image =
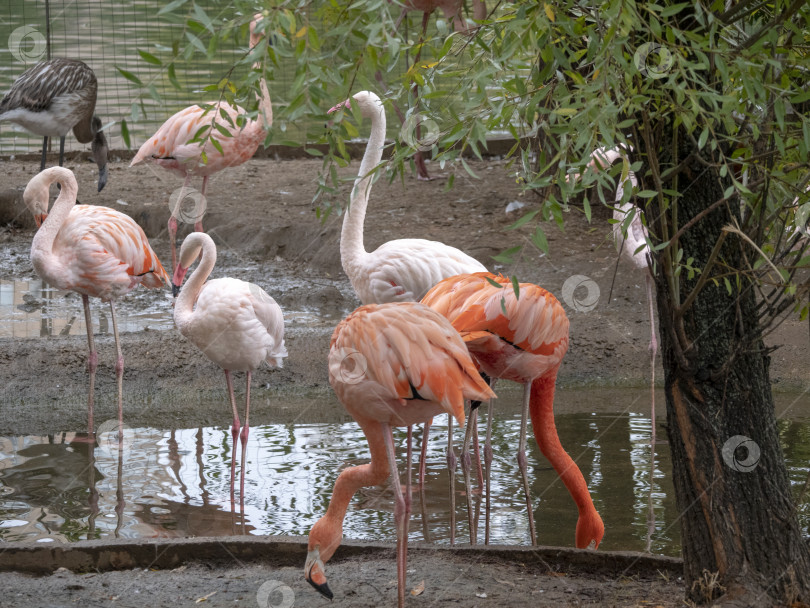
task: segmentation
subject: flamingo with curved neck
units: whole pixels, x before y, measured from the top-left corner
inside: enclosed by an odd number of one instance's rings
[[[173,208],[168,224],[172,255],[172,272],[176,266],[176,236],[178,215],[192,176],[203,176],[201,193],[204,201],[209,176],[225,168],[239,165],[252,158],[258,147],[265,139],[273,119],[272,106],[265,78],[262,74],[259,84],[261,94],[259,98],[259,120],[249,120],[240,128],[237,121],[238,117],[247,113],[243,108],[219,101],[187,107],[167,119],[154,135],[147,139],[137,152],[129,166],[133,166],[148,160],[184,178],[184,182]],[[250,48],[259,44],[265,34],[256,31],[264,15],[257,13],[250,24]],[[207,140],[188,143],[200,129],[209,126],[208,137],[217,141],[221,151],[214,145],[209,145]],[[203,232],[202,221],[205,211],[205,204],[196,206],[192,220],[196,231]],[[226,130],[231,136],[217,134],[220,129]],[[253,69],[262,69],[262,63],[256,62]],[[211,129],[212,122],[216,122],[217,130]],[[221,117],[223,111],[228,115],[228,119]]]
[[[371,131],[357,177],[350,198],[349,208],[345,211],[341,234],[340,247],[342,265],[357,295],[363,304],[412,301],[419,301],[435,284],[448,277],[463,273],[486,272],[486,266],[460,250],[440,242],[422,239],[399,239],[386,242],[370,253],[364,247],[364,224],[372,182],[372,172],[381,161],[386,131],[386,115],[380,98],[373,92],[361,91],[348,100],[330,109],[329,114],[358,103],[363,117],[371,120]],[[451,543],[454,542],[455,497],[454,493],[456,458],[452,445],[452,417],[448,417],[449,424],[447,458],[451,481]],[[424,482],[427,441],[423,441],[419,469],[420,484]],[[427,421],[423,434],[426,438],[431,424]]]
[[[119,339],[114,302],[139,284],[152,288],[159,288],[169,284],[169,278],[139,225],[127,215],[106,207],[91,205],[76,205],[78,187],[74,174],[69,170],[58,166],[43,171],[30,180],[23,194],[24,202],[34,216],[39,228],[32,242],[31,258],[35,271],[48,284],[59,289],[72,290],[82,295],[89,350],[88,366],[89,372],[88,421],[89,435],[93,435],[94,382],[97,363],[89,305],[89,296],[109,301],[117,353],[116,372],[118,395],[119,433],[122,423],[122,384],[124,361]],[[49,187],[55,183],[61,185],[61,190],[49,214],[48,209],[50,200]]]
[[[397,539],[398,607],[403,608],[405,595],[408,523],[410,508],[410,465],[411,425],[428,421],[435,415],[444,412],[464,424],[464,399],[488,399],[496,396],[478,374],[463,341],[447,319],[427,307],[415,302],[362,305],[339,324],[332,335],[329,357],[329,381],[346,410],[358,423],[366,436],[371,454],[371,463],[345,469],[338,475],[326,514],[313,525],[309,535],[304,578],[326,597],[332,600],[333,594],[326,582],[325,564],[341,543],[343,522],[352,497],[361,487],[383,483],[390,475],[395,496],[395,515]],[[392,426],[407,426],[406,492],[403,496],[396,463]],[[363,362],[363,375],[356,374],[358,362]]]
[[[224,370],[233,415],[232,434],[233,442],[231,468],[231,500],[234,500],[234,478],[237,435],[241,438],[243,465],[240,478],[241,493],[244,498],[244,460],[249,431],[250,388],[252,373],[265,361],[271,367],[281,367],[283,358],[287,356],[284,340],[284,325],[282,311],[276,302],[259,285],[231,278],[223,278],[207,281],[216,263],[216,247],[210,236],[201,232],[194,232],[186,238],[181,247],[179,262],[172,281],[175,296],[174,321],[180,333],[192,341],[206,357]],[[241,427],[234,394],[231,371],[246,371],[245,425]],[[201,253],[203,258],[182,289],[180,287],[188,269]]]

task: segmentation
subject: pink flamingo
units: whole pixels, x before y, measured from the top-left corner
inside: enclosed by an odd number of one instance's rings
[[[225,168],[239,165],[250,159],[264,140],[272,121],[272,106],[266,82],[263,76],[260,80],[259,114],[262,120],[249,120],[240,128],[237,121],[238,117],[247,113],[243,108],[218,101],[189,107],[178,112],[164,122],[157,132],[142,145],[133,159],[130,167],[148,160],[185,178],[181,191],[168,222],[172,256],[172,271],[176,266],[176,250],[177,214],[192,176],[203,176],[202,195],[204,200],[209,176]],[[255,31],[263,16],[257,13],[250,24],[250,47],[255,47],[264,35]],[[219,147],[202,142],[187,143],[201,128],[209,127],[208,137],[216,141]],[[204,208],[195,211],[195,230],[201,233]],[[224,128],[231,136],[216,135]],[[253,69],[261,69],[261,63],[255,63]],[[228,119],[222,118],[222,111],[227,114]]]
[[[339,324],[332,335],[329,357],[329,380],[339,399],[362,429],[368,441],[371,454],[371,463],[344,469],[338,477],[327,512],[313,526],[309,535],[305,577],[323,596],[331,599],[333,595],[327,584],[324,565],[341,543],[343,521],[352,496],[361,487],[380,484],[391,476],[395,499],[395,515],[397,535],[398,607],[404,606],[408,524],[410,509],[410,465],[411,425],[426,422],[439,413],[446,413],[456,418],[460,425],[464,422],[464,399],[489,399],[495,395],[478,374],[459,335],[445,318],[417,302],[361,306]],[[398,474],[391,426],[408,426],[408,457],[406,461],[406,491],[404,497]]]
[[[363,90],[352,97],[361,110],[363,118],[371,118],[371,131],[361,165],[351,193],[349,207],[344,213],[340,244],[342,266],[362,304],[413,301],[419,301],[429,289],[444,278],[463,273],[486,271],[486,267],[475,259],[456,248],[434,241],[422,239],[399,239],[386,242],[372,252],[366,252],[363,241],[363,228],[372,182],[372,171],[381,161],[386,129],[386,115],[381,101],[375,93]],[[453,491],[456,465],[456,458],[452,445],[452,418],[449,418],[449,425],[447,457],[451,478],[451,540],[454,536],[455,495]],[[420,484],[424,482],[427,442],[423,440],[419,473]],[[330,109],[329,114],[351,105],[351,99]],[[423,434],[427,438],[430,425],[429,420]]]
[[[478,367],[492,378],[513,380],[524,385],[523,409],[517,458],[523,478],[532,544],[536,544],[536,535],[530,494],[525,450],[527,419],[531,414],[533,431],[540,450],[556,470],[577,505],[579,515],[575,536],[576,546],[597,548],[604,534],[604,525],[592,502],[587,485],[578,467],[561,445],[554,422],[553,403],[557,374],[569,342],[569,323],[563,308],[552,294],[537,285],[520,282],[518,298],[508,277],[489,273],[477,273],[447,278],[439,283],[421,301],[447,318],[461,335]],[[486,481],[486,542],[489,543],[490,465],[492,460],[491,437],[492,405],[490,401],[485,445]],[[471,490],[467,464],[465,477],[470,525],[471,543],[475,544],[477,538],[472,513]],[[470,433],[476,429],[476,410],[472,410],[468,421],[464,452],[468,454]]]
[[[50,285],[59,289],[74,291],[82,295],[89,350],[88,366],[89,370],[88,419],[89,435],[93,435],[94,381],[98,359],[94,344],[92,323],[89,306],[89,295],[109,302],[117,354],[115,367],[118,393],[119,439],[122,422],[122,384],[124,361],[119,339],[114,302],[139,284],[152,288],[159,288],[169,284],[170,279],[150,245],[143,231],[133,219],[122,213],[102,206],[76,205],[77,183],[72,171],[59,166],[45,170],[30,180],[23,194],[25,203],[34,215],[39,229],[34,237],[31,252],[31,260],[37,274]],[[61,190],[49,215],[49,186],[54,183],[61,184]]]
[[[284,326],[282,311],[276,302],[259,285],[232,278],[221,278],[206,282],[216,262],[216,247],[210,236],[200,231],[189,235],[182,243],[179,262],[172,280],[174,294],[177,298],[174,310],[174,321],[180,332],[197,346],[206,357],[224,370],[233,415],[232,434],[233,441],[231,471],[231,502],[234,497],[234,478],[237,435],[241,437],[242,449],[241,493],[244,497],[244,460],[249,431],[250,388],[252,372],[265,361],[272,367],[281,367],[283,358],[288,355],[283,340]],[[246,396],[245,423],[240,432],[240,422],[236,404],[230,371],[246,371]],[[184,289],[179,290],[189,266],[196,260],[202,250],[202,257],[198,267],[192,274]]]

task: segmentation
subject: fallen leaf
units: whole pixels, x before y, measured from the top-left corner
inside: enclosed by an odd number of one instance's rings
[[[422,594],[424,592],[425,588],[425,581],[423,580],[413,588],[410,592],[412,596],[418,596]]]
[[[195,603],[200,603],[205,601],[212,596],[218,592],[219,591],[214,591],[210,593],[195,600]]]

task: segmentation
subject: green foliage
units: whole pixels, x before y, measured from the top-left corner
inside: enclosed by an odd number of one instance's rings
[[[536,226],[530,242],[547,252],[544,224],[552,220],[560,227],[576,193],[594,187],[600,202],[613,205],[615,184],[632,170],[641,184],[634,192],[625,187],[625,201],[631,198],[643,211],[653,204],[664,214],[648,224],[655,264],[676,278],[685,267],[690,277],[721,272],[732,280],[765,282],[772,264],[786,271],[779,289],[796,302],[807,295],[797,288],[795,270],[805,264],[797,228],[804,226],[810,213],[806,189],[810,136],[808,70],[810,7],[782,0],[765,4],[737,3],[636,3],[623,0],[589,3],[582,0],[487,2],[487,17],[466,33],[454,33],[451,24],[434,12],[426,36],[421,36],[421,13],[411,11],[395,29],[402,7],[384,0],[267,1],[262,9],[264,41],[254,49],[247,49],[247,27],[256,5],[239,0],[213,15],[191,0],[173,0],[160,11],[160,17],[179,26],[172,49],[138,49],[141,60],[176,86],[185,61],[196,56],[213,57],[224,40],[245,40],[245,52],[227,74],[212,74],[211,94],[230,103],[239,103],[255,118],[259,77],[267,75],[276,119],[266,141],[303,147],[324,160],[316,200],[322,220],[343,200],[337,199],[338,168],[348,162],[345,140],[365,136],[368,128],[352,110],[327,116],[326,110],[361,89],[375,90],[384,100],[389,120],[390,157],[383,165],[391,180],[409,170],[415,146],[427,144],[404,132],[416,114],[436,125],[426,153],[441,166],[456,164],[474,176],[463,155],[480,157],[491,134],[510,135],[516,142],[509,155],[525,188],[543,194],[511,228]],[[741,229],[752,240],[750,267],[698,268],[682,261],[677,212],[679,198],[688,194],[691,176],[641,153],[662,123],[674,126],[695,147],[709,169],[727,184],[723,204],[742,206]],[[631,160],[600,172],[586,169],[595,148],[623,146]],[[122,76],[153,98],[158,94],[143,79],[119,69]],[[273,88],[273,72],[280,68],[293,73],[291,86]],[[241,80],[233,75],[256,62],[260,66]],[[514,246],[495,258],[505,263],[520,249]],[[320,153],[312,143],[328,143],[328,153]],[[139,119],[138,102],[133,104],[131,120]],[[395,106],[402,111],[405,127],[396,119]],[[318,128],[295,128],[306,120]],[[590,202],[581,209],[590,220]]]

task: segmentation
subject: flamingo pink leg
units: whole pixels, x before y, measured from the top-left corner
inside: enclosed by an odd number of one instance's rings
[[[205,211],[205,206],[201,209],[199,217],[195,218],[195,231],[200,232],[204,232],[203,228],[202,221]],[[206,200],[205,197],[209,176],[203,176],[202,189],[201,193],[204,201]]]
[[[123,436],[123,414],[122,416],[123,404],[122,388],[124,365],[124,360],[120,344],[117,322],[115,311],[114,301],[110,300],[110,306],[117,357],[115,366],[118,398],[118,434],[119,446],[122,446]]]
[[[521,472],[526,500],[528,517],[531,540],[532,545],[537,545],[535,526],[533,515],[533,507],[530,492],[530,488],[528,476],[526,450],[526,439],[528,418],[531,392],[531,381],[524,384],[524,401],[522,411],[518,455],[518,462]]]
[[[397,532],[397,564],[398,586],[398,608],[404,608],[406,583],[407,546],[410,509],[410,492],[411,488],[410,477],[410,465],[406,463],[406,492],[404,497],[399,479],[394,448],[392,429],[387,423],[381,423],[389,465],[391,479],[395,495],[395,503],[394,514]],[[410,444],[407,449],[410,451]]]
[[[252,372],[247,370],[246,403],[245,423],[241,430],[240,437],[242,446],[240,480],[240,490],[241,502],[244,498],[244,491],[246,460],[246,449],[249,433],[249,415],[251,382]]]
[[[455,541],[455,517],[456,513],[455,494],[455,479],[457,459],[453,445],[453,416],[448,414],[448,433],[447,462],[450,479],[450,546],[454,545]]]
[[[171,211],[170,217],[168,221],[168,228],[172,259],[172,274],[176,270],[177,260],[176,246],[177,222],[177,215],[179,214],[181,206],[185,197],[185,193],[191,179],[191,175],[187,174],[185,178],[176,202],[175,201],[175,206]]]
[[[229,370],[224,370],[231,405],[233,413],[233,422],[231,431],[233,443],[231,465],[231,484],[230,486],[232,509],[234,504],[236,451],[237,441],[241,426],[237,410],[232,380]]]
[[[89,304],[89,298],[86,294],[82,294],[83,305],[84,309],[89,351],[88,363],[89,377],[88,402],[88,436],[91,441],[94,436],[94,388],[95,376],[98,363],[98,358],[94,343],[92,322]]]
[[[427,447],[430,429],[432,421],[425,422],[423,427],[422,442],[420,454],[420,460],[418,478],[418,482],[421,487],[424,487],[424,484],[426,472],[426,465]]]
[[[467,422],[462,451],[461,462],[465,485],[466,497],[468,513],[468,521],[471,546],[477,544],[477,530],[474,515],[472,495],[470,445],[473,429],[477,424],[477,408],[471,408]]]

